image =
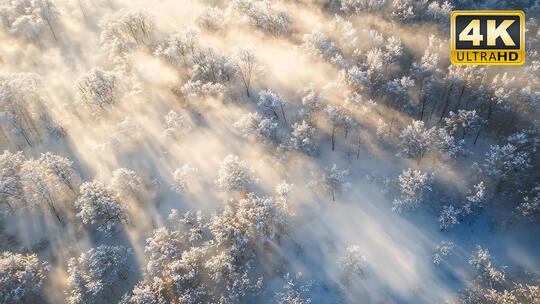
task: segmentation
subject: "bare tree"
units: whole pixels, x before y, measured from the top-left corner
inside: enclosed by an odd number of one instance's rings
[[[255,53],[255,47],[251,45],[247,46],[240,46],[235,49],[235,56],[237,68],[239,72],[241,80],[244,85],[248,99],[250,96],[250,86],[254,76],[255,76],[259,67],[257,64]]]

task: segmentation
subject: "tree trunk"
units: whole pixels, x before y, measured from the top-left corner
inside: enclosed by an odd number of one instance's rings
[[[455,107],[454,106],[454,111],[457,111],[460,105],[462,97],[463,97],[466,86],[465,83],[462,87],[458,100]]]
[[[514,122],[517,115],[516,111],[511,111],[513,112],[509,115],[510,117],[510,119],[505,123],[500,124],[500,127],[497,133],[497,136],[500,136],[504,131],[509,129],[513,134],[512,126],[514,126]]]
[[[487,119],[489,121],[492,115],[493,111],[493,101],[491,97],[490,100],[488,104],[488,108]]]
[[[52,203],[53,202],[48,202],[49,208],[50,208],[52,212],[56,217],[59,222],[59,223],[63,223],[63,222],[58,212]]]
[[[75,189],[74,191],[73,187],[70,182],[65,182],[65,184],[70,190],[74,195],[75,193]]]
[[[332,128],[331,143],[331,150],[334,151],[335,147],[335,131],[336,127],[334,124]]]
[[[395,118],[396,117],[392,116],[389,127],[389,132],[388,130],[389,136],[391,136],[393,132],[393,127]]]
[[[63,223],[63,222],[58,213],[56,212],[54,213],[56,217],[59,222],[59,223]]]
[[[475,139],[473,143],[474,144],[476,144],[482,129],[482,125],[480,125],[480,126],[477,133],[475,137]]]
[[[21,131],[20,129],[21,133],[23,136],[25,140],[28,144],[28,145],[32,147],[32,145],[30,141],[29,140],[28,136],[25,131],[21,129]]]
[[[420,121],[423,121],[424,114],[425,108],[425,101],[423,96],[422,95],[421,102],[421,108],[420,117]]]
[[[78,0],[78,3],[81,11],[83,15],[84,19],[87,19],[87,16],[85,12],[84,7],[81,0]]]
[[[287,121],[284,111],[283,105],[280,101],[280,107],[282,114],[285,124],[287,124]]]
[[[55,41],[58,42],[58,40],[55,32],[51,24],[49,19],[46,20],[49,28],[53,36]]]
[[[451,94],[453,90],[453,85],[452,85],[445,97],[444,102],[443,108],[441,112],[440,118],[438,122],[440,123],[442,120],[448,108],[450,97]]]
[[[361,140],[359,135],[358,137],[357,146],[357,153],[356,158],[358,161],[360,154],[361,144]]]
[[[420,116],[420,121],[423,121],[423,118],[425,106],[425,95],[423,91],[424,89],[424,79],[421,84],[420,91],[419,103],[421,107]]]

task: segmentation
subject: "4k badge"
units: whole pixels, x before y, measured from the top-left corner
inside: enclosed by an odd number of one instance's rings
[[[524,27],[525,19],[523,11],[454,11],[451,15],[451,63],[457,65],[520,65],[524,63],[525,59]]]

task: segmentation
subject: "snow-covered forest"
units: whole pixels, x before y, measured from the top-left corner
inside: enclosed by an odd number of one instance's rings
[[[198,303],[487,303],[491,304],[540,303],[540,135],[540,1],[397,0],[0,0],[0,303],[111,303],[134,304]],[[450,12],[459,9],[519,9],[526,14],[526,63],[521,66],[450,66]]]

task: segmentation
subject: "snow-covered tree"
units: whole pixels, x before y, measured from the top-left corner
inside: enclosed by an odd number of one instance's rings
[[[359,92],[368,91],[373,88],[373,84],[368,72],[356,65],[349,68],[341,70],[338,76],[337,83],[342,86],[349,88],[354,91]]]
[[[433,129],[426,129],[423,121],[414,121],[409,125],[404,129],[403,129],[400,135],[400,144],[399,142],[400,150],[399,154],[410,158],[416,159],[419,161],[426,155],[431,147],[431,141],[433,134]]]
[[[145,249],[146,254],[151,254],[149,263],[152,267],[159,263],[159,272],[147,272],[143,281],[136,285],[130,295],[125,295],[122,303],[130,304],[141,303],[170,303],[174,302],[194,304],[197,303],[207,303],[211,302],[212,294],[210,287],[205,281],[204,264],[207,258],[206,247],[193,247],[183,250],[175,250],[173,243],[178,235],[173,234],[168,236],[174,239],[166,245],[167,239],[159,238],[165,247],[158,248],[159,244],[153,244]],[[154,259],[156,254],[163,258],[158,261]],[[162,250],[159,254],[153,250]],[[166,247],[171,244],[174,247]]]
[[[311,288],[312,282],[301,283],[297,282],[302,278],[302,273],[297,273],[294,280],[288,272],[284,277],[285,283],[283,286],[283,291],[276,292],[275,296],[277,304],[311,304],[311,298],[309,293]]]
[[[177,92],[181,95],[187,98],[191,98],[209,96],[216,96],[226,91],[226,88],[224,84],[218,83],[204,82],[200,80],[193,81],[189,79]]]
[[[419,93],[418,102],[419,120],[423,120],[426,115],[428,110],[428,106],[434,106],[437,102],[436,96],[438,85],[438,81],[442,76],[442,71],[439,67],[440,61],[440,54],[442,47],[442,41],[434,35],[429,35],[428,45],[419,61],[413,63],[410,72],[411,75],[419,85]]]
[[[535,217],[540,215],[540,183],[537,182],[528,193],[524,196],[522,201],[517,208],[517,209],[523,216],[531,218],[533,221]]]
[[[224,54],[217,53],[216,50],[210,47],[202,47],[197,50],[191,55],[190,60],[193,64],[191,81],[200,81],[204,83],[210,83],[217,84],[215,83],[225,84],[231,82],[236,77],[238,70],[237,72],[236,64],[233,58]]]
[[[74,184],[76,181],[76,173],[72,167],[73,163],[70,159],[55,154],[48,152],[41,155],[37,161],[39,165],[46,173],[50,179],[56,180],[54,188],[61,188],[56,184],[63,184],[73,191]]]
[[[96,181],[83,183],[80,188],[80,193],[79,197],[75,203],[75,207],[77,211],[77,217],[82,220],[83,224],[88,225],[94,225],[98,231],[104,232],[108,234],[120,226],[128,222],[127,207],[118,201],[113,192],[109,189],[101,182],[96,180]]]
[[[301,101],[302,103],[302,107],[299,112],[299,117],[304,120],[312,124],[314,119],[313,115],[318,112],[322,111],[326,103],[326,99],[321,93],[317,94],[314,88],[312,83],[301,90],[302,97]]]
[[[122,280],[126,280],[131,269],[130,258],[132,254],[132,250],[121,246],[112,246],[102,245],[85,252],[81,253],[79,257],[70,259],[68,265],[68,284],[69,288],[66,292],[68,297],[67,302],[71,304],[86,304],[99,302],[111,292],[114,287],[120,285]]]
[[[47,152],[37,160],[31,159],[24,162],[21,167],[21,179],[25,202],[31,206],[40,208],[46,206],[61,222],[60,211],[57,209],[56,202],[62,200],[64,195],[64,191],[68,189],[72,192],[74,191],[75,173],[72,167],[72,161],[66,158]]]
[[[49,168],[43,166],[43,161],[31,159],[24,162],[21,167],[21,180],[25,203],[32,207],[49,209],[61,223],[62,221],[57,204],[61,197],[62,193],[62,189],[68,185],[62,178],[63,177],[56,174],[62,172],[55,172]],[[64,159],[64,160],[70,164],[70,160]]]
[[[218,173],[218,178],[215,182],[219,190],[234,191],[238,191],[243,192],[247,191],[249,185],[257,183],[257,180],[254,176],[254,172],[252,168],[248,166],[245,162],[235,155],[230,154],[224,158]]]
[[[215,31],[219,29],[223,20],[223,11],[219,7],[207,6],[209,7],[204,7],[200,10],[196,19],[196,23],[200,26],[209,30]]]
[[[140,12],[123,12],[110,16],[108,16],[102,20],[100,25],[103,29],[102,35],[102,39],[114,39],[126,41],[132,41],[139,45],[145,45],[151,42],[153,32],[155,27],[154,22],[150,16],[146,13],[138,11]]]
[[[170,110],[164,117],[166,127],[164,132],[164,136],[171,136],[173,137],[182,135],[191,129],[185,122],[185,118],[173,110]]]
[[[334,34],[338,36],[338,40],[340,47],[349,52],[353,54],[353,59],[357,59],[359,53],[358,48],[362,40],[358,31],[352,22],[341,16],[335,15],[332,21],[331,25],[331,29]]]
[[[266,0],[261,1],[253,0],[232,0],[231,5],[232,9],[242,15],[245,22],[262,30],[276,36],[283,35],[287,35],[290,31],[291,17],[287,11],[283,9],[277,8],[271,5],[270,1]]]
[[[483,172],[488,176],[493,176],[497,181],[497,189],[498,191],[503,183],[513,177],[515,177],[530,167],[530,157],[526,151],[518,151],[514,145],[508,143],[504,146],[496,145],[490,145],[490,151],[486,152],[485,162],[482,166]]]
[[[291,136],[289,140],[289,145],[292,149],[303,152],[307,153],[309,155],[313,154],[316,150],[316,145],[314,139],[316,130],[304,120],[302,120],[302,123],[294,123],[292,127],[293,127],[293,132],[292,130]]]
[[[159,276],[166,271],[166,267],[175,260],[180,259],[182,252],[182,250],[186,248],[186,240],[184,236],[180,234],[180,231],[171,230],[164,227],[162,227],[153,231],[152,236],[146,239],[145,253],[148,260],[146,267],[146,273],[150,276]]]
[[[426,191],[431,191],[429,180],[427,173],[422,173],[421,171],[410,168],[406,170],[403,170],[399,177],[399,183],[401,194],[401,198],[393,200],[393,210],[399,212],[403,210],[416,208],[422,201],[424,195]]]
[[[409,110],[412,106],[411,92],[415,85],[414,80],[409,76],[403,76],[403,77],[395,79],[386,83],[387,96],[390,98],[390,105],[394,108],[398,110]]]
[[[23,138],[28,145],[32,146],[36,140],[36,138],[39,134],[38,127],[44,127],[38,124],[39,121],[44,119],[43,113],[45,104],[41,78],[38,75],[30,73],[0,73],[0,128],[8,137],[14,134],[15,138]]]
[[[346,286],[350,285],[354,279],[362,279],[366,277],[368,264],[366,259],[359,245],[351,245],[346,248],[345,254],[339,261],[339,265],[341,269],[341,282]]]
[[[137,303],[141,297],[159,300],[155,303],[168,303],[177,301],[181,303],[206,303],[211,299],[212,293],[206,282],[208,278],[204,270],[204,265],[208,258],[208,250],[206,246],[199,247],[193,246],[193,242],[201,239],[202,221],[201,213],[187,212],[184,216],[179,215],[177,210],[173,210],[169,216],[169,220],[175,225],[170,229],[163,227],[154,230],[153,235],[146,240],[145,254],[148,260],[145,273],[144,280],[135,287],[127,303]]]
[[[441,24],[447,24],[448,20],[453,9],[453,5],[448,1],[441,2],[433,1],[428,5],[425,13],[426,17],[432,20]]]
[[[446,129],[433,127],[428,133],[432,133],[431,134],[429,151],[434,159],[451,159],[455,158],[460,155],[462,155],[467,152],[463,147],[463,140],[457,141],[453,136],[448,133]]]
[[[140,175],[135,172],[135,171],[124,168],[120,168],[112,172],[111,184],[111,188],[114,193],[121,199],[126,199],[132,197],[137,197],[139,193],[143,190],[144,185],[143,180]]]
[[[210,256],[204,265],[212,284],[214,285],[215,293],[214,297],[218,302],[227,303],[232,303],[241,302],[249,294],[257,294],[262,287],[262,278],[253,278],[250,276],[251,268],[249,264],[253,259],[254,255],[251,251],[248,257],[237,256],[233,248],[226,248],[226,249]]]
[[[61,222],[60,211],[57,207],[57,202],[63,199],[65,189],[73,192],[73,187],[76,174],[71,167],[72,163],[69,159],[53,154],[49,152],[41,155],[39,159],[25,159],[21,151],[15,154],[5,151],[0,157],[0,165],[2,165],[0,172],[0,194],[8,208],[12,211],[20,207],[41,208],[48,208]]]
[[[387,4],[387,0],[341,0],[341,10],[344,14],[348,15],[355,14],[363,12],[376,12],[381,10],[385,8]]]
[[[276,122],[269,118],[263,117],[257,112],[252,112],[242,116],[242,118],[233,124],[234,128],[239,131],[242,136],[245,137],[251,138],[257,142],[267,143],[275,139],[275,133],[278,126]]]
[[[335,43],[330,40],[330,38],[321,32],[314,29],[310,34],[306,34],[302,37],[304,42],[301,48],[309,54],[314,56],[318,56],[336,65],[341,68],[347,68],[351,64],[344,59],[341,51]]]
[[[460,293],[459,300],[459,304],[504,304],[509,303],[513,304],[524,303],[534,303],[540,294],[540,285],[516,283],[514,282],[507,290],[502,288],[496,289],[488,287],[483,288],[482,286],[476,284],[469,288],[465,289],[465,291]]]
[[[203,239],[204,232],[206,223],[205,221],[205,217],[201,211],[197,211],[189,210],[183,214],[180,214],[177,209],[172,209],[168,217],[169,222],[171,222],[174,228],[183,231],[181,236],[187,238],[187,242],[193,245],[193,243]]]
[[[280,118],[280,114],[284,121],[287,125],[287,117],[286,119],[284,108],[287,103],[285,99],[282,95],[273,93],[271,90],[264,90],[259,92],[258,106],[261,108],[265,115],[266,115],[277,120],[281,119]]]
[[[178,68],[188,66],[190,62],[190,58],[196,51],[199,47],[199,31],[195,29],[191,28],[174,34],[173,34],[162,44],[157,47],[154,54],[163,58],[172,65]]]
[[[376,88],[379,85],[383,85],[386,81],[392,77],[392,71],[391,67],[396,64],[403,54],[403,44],[399,38],[393,36],[386,38],[386,43],[383,44],[384,40],[381,36],[376,38],[381,40],[380,46],[374,47],[367,51],[360,67],[356,68],[356,74],[366,79],[362,81],[367,84],[373,84],[372,89]]]
[[[272,198],[266,197],[261,197],[249,192],[246,196],[237,200],[229,200],[226,204],[221,214],[214,215],[209,224],[209,228],[216,240],[222,247],[231,248],[235,259],[245,257],[249,257],[255,248],[269,242],[277,240],[287,232],[288,228],[288,214],[284,206],[275,202]]]
[[[31,40],[38,41],[39,38],[46,29],[45,22],[25,9],[25,5],[30,6],[30,1],[20,1],[22,5],[17,5],[17,3],[11,3],[7,2],[3,4],[1,13],[2,21],[2,25],[7,32],[13,35],[20,36],[26,39]]]
[[[449,1],[425,1],[403,0],[393,0],[391,6],[391,16],[399,21],[407,23],[418,21],[422,22],[431,21],[439,22],[443,25],[447,21],[454,6]]]
[[[198,169],[192,166],[188,162],[180,168],[176,169],[173,173],[173,183],[172,188],[175,192],[179,193],[183,193],[188,190],[189,184],[201,178]]]
[[[108,107],[116,103],[120,95],[118,84],[118,77],[115,72],[103,70],[99,68],[94,68],[84,75],[83,75],[76,81],[75,88],[77,96],[77,102],[90,111],[90,114],[94,117],[100,117],[106,109]]]
[[[331,148],[333,152],[335,148],[336,139],[336,135],[338,128],[343,128],[345,138],[347,138],[348,133],[350,129],[352,129],[356,122],[353,115],[354,107],[352,108],[344,106],[339,106],[327,105],[324,110],[327,119],[330,125],[331,131]]]
[[[40,262],[36,254],[21,254],[5,251],[0,254],[0,298],[2,303],[11,304],[24,302],[33,296],[38,295],[48,272],[49,268],[45,262]]]
[[[512,280],[514,276],[506,275],[504,266],[498,268],[494,266],[490,255],[487,249],[477,246],[477,250],[469,260],[469,262],[475,269],[475,273],[473,281],[464,291],[459,293],[459,303],[466,304],[473,304],[480,303],[485,304],[516,303],[535,303],[540,293],[540,287],[537,283],[537,276],[528,274],[520,275],[518,282]],[[531,281],[530,283],[523,283],[524,280]]]
[[[53,24],[59,20],[60,14],[58,9],[52,0],[34,0],[30,2],[33,7],[32,9],[32,13],[40,17],[44,21],[51,32],[55,40],[57,40],[57,36],[55,32]]]
[[[21,167],[24,161],[24,157],[22,154],[22,150],[16,153],[12,153],[6,150],[0,156],[0,199],[3,205],[10,211],[14,211],[24,198],[23,195],[22,185],[20,173]]]
[[[251,84],[254,79],[261,71],[261,66],[259,65],[255,54],[256,50],[253,45],[249,45],[245,46],[240,46],[236,47],[234,53],[234,57],[236,62],[238,73],[241,79],[245,89],[248,99],[250,96],[250,90]]]
[[[457,224],[459,220],[458,217],[461,212],[461,210],[457,209],[450,205],[444,205],[439,217],[439,223],[441,231],[447,230],[448,229]]]
[[[457,114],[450,110],[449,116],[444,119],[445,127],[450,135],[455,135],[460,126],[462,130],[462,138],[464,138],[466,134],[470,127],[477,123],[479,118],[475,110],[458,110]]]
[[[170,264],[169,268],[172,273],[172,283],[175,288],[175,294],[178,294],[179,303],[202,303],[209,302],[212,297],[212,292],[205,281],[206,278],[203,272],[204,268],[204,263],[208,261],[205,247],[192,247],[183,252],[181,258]]]
[[[419,162],[430,153],[434,159],[442,158],[454,158],[459,155],[463,150],[462,145],[463,141],[456,141],[454,137],[448,133],[447,129],[434,127],[428,129],[424,126],[424,122],[415,120],[401,131],[399,147],[400,147],[399,155],[415,159]]]
[[[465,214],[469,214],[473,212],[473,209],[477,208],[481,208],[486,197],[484,182],[482,181],[472,187],[474,188],[466,198],[466,201],[462,209]]]
[[[279,203],[268,197],[261,197],[249,192],[243,198],[227,201],[222,212],[213,216],[207,225],[215,241],[212,251],[217,250],[216,254],[212,255],[205,264],[209,276],[218,289],[220,301],[233,302],[239,301],[248,293],[254,293],[262,287],[262,279],[255,276],[253,264],[257,261],[258,257],[255,253],[268,247],[268,242],[276,242],[288,232],[289,215],[284,205],[280,201]]]
[[[275,199],[276,203],[280,205],[284,210],[288,210],[289,200],[290,191],[293,185],[288,183],[284,180],[279,184],[275,187]]]
[[[135,285],[131,293],[125,294],[120,301],[119,304],[167,304],[168,296],[166,284],[163,280],[157,277],[152,277],[154,278],[144,280]]]
[[[349,172],[347,169],[339,169],[336,164],[333,164],[332,167],[326,167],[324,171],[320,174],[312,173],[312,179],[308,185],[312,188],[323,193],[331,194],[333,202],[337,194],[344,192],[350,187],[350,183],[346,182],[346,178]]]
[[[57,36],[54,28],[55,23],[59,21],[60,12],[52,0],[17,0],[8,2],[3,8],[4,15],[3,16],[4,25],[10,34],[19,35],[31,40],[38,40],[48,28],[56,42]]]
[[[384,119],[380,118],[377,120],[376,133],[377,139],[383,142],[387,141],[391,138],[392,132],[392,130],[390,126],[386,123]]]
[[[120,11],[114,14],[105,16],[100,22],[101,32],[100,37],[100,41],[102,49],[114,65],[117,70],[126,71],[130,70],[130,51],[140,46],[147,46],[151,44],[153,40],[153,34],[155,25],[151,17],[147,14],[143,12],[136,12]]]
[[[129,145],[133,145],[137,144],[142,135],[144,128],[142,124],[138,121],[129,116],[128,115],[125,119],[115,125],[113,132],[111,132],[107,141],[103,146],[109,146],[114,149],[118,149],[128,147]]]
[[[540,143],[540,138],[536,135],[538,135],[538,131],[533,127],[529,129],[524,129],[517,132],[507,137],[507,141],[521,151],[524,151],[530,154],[532,158],[532,163],[535,158],[536,152]]]
[[[398,37],[394,36],[391,36],[386,39],[385,49],[386,53],[385,52],[386,61],[391,63],[396,61],[403,53],[404,48],[402,42]],[[410,80],[405,81],[410,83]]]
[[[475,280],[480,284],[488,286],[492,288],[496,286],[504,283],[505,279],[505,274],[494,267],[491,260],[491,257],[488,250],[478,246],[477,250],[469,260],[469,264],[473,266],[476,271],[476,276]]]
[[[436,266],[437,265],[443,262],[446,256],[451,252],[454,247],[454,243],[453,243],[449,241],[442,241],[435,249],[435,250],[433,254],[433,262]]]

